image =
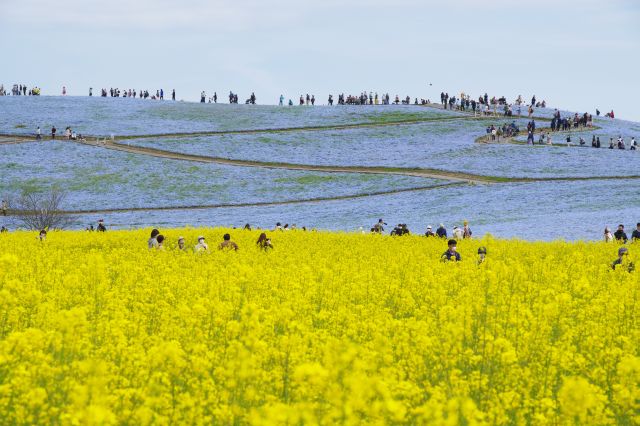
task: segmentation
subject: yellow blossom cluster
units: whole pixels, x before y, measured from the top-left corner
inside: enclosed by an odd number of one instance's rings
[[[154,424],[296,424],[573,425],[640,424],[640,272],[611,268],[618,246],[603,243],[527,242],[512,240],[465,240],[458,243],[462,262],[441,262],[447,241],[435,238],[292,231],[269,233],[275,248],[265,251],[255,246],[260,231],[217,229],[183,229],[166,231],[165,250],[147,249],[149,230],[94,232],[50,232],[43,243],[27,231],[0,235],[0,424]],[[240,250],[217,250],[217,244],[228,231]],[[205,235],[210,250],[193,252],[199,234]],[[476,257],[478,246],[487,246],[488,256],[481,264]],[[187,250],[176,249],[177,235],[185,235]],[[640,251],[640,245],[631,244],[631,261]]]

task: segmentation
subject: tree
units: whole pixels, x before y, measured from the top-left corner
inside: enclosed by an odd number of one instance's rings
[[[66,199],[66,194],[58,189],[52,189],[46,193],[28,192],[23,192],[9,207],[26,228],[34,230],[51,229],[62,229],[71,225],[75,221],[74,217],[64,212],[61,207]]]

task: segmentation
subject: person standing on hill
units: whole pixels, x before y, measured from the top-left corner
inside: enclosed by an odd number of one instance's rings
[[[55,126],[53,126],[51,130],[51,139],[55,140],[55,138],[57,130]]]
[[[106,228],[104,224],[104,220],[102,219],[101,218],[98,222],[97,229],[95,229],[99,232],[105,232],[106,230]]]
[[[632,234],[631,238],[633,242],[640,242],[640,221],[638,224],[637,222],[636,228],[632,233]]]
[[[7,216],[8,208],[8,204],[6,200],[2,200],[1,204],[0,205],[0,210],[3,216]]]
[[[41,134],[41,130],[39,126],[38,125],[36,132],[36,140],[41,140],[42,138]]]
[[[441,223],[437,229],[436,231],[436,235],[441,238],[446,238],[447,236],[447,231],[443,224]]]
[[[441,258],[444,261],[457,261],[455,262],[461,261],[461,256],[457,251],[457,244],[456,240],[452,239],[451,238],[448,242],[448,250],[444,252]]]
[[[432,231],[432,227],[430,224],[427,228],[425,235],[427,237],[434,237],[437,235]]]
[[[617,241],[621,241],[626,244],[628,240],[627,234],[624,231],[624,225],[619,223],[618,228],[614,234],[614,236]]]

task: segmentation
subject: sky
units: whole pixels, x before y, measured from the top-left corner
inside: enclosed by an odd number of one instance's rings
[[[538,0],[532,3],[509,0],[393,0],[277,0],[273,1],[255,0],[0,0],[0,84],[22,83],[42,87],[42,95],[59,95],[64,85],[69,95],[87,95],[90,86],[95,90],[112,87],[170,91],[175,88],[178,100],[197,101],[202,90],[210,96],[215,90],[223,101],[231,89],[243,100],[254,91],[260,104],[276,104],[280,94],[295,101],[301,94],[312,93],[324,104],[329,93],[370,91],[436,100],[441,92],[498,95],[513,99],[520,94],[528,100],[533,95],[552,106],[578,112],[615,111],[617,117],[640,121],[640,109],[636,105],[640,96],[640,2],[636,0]]]

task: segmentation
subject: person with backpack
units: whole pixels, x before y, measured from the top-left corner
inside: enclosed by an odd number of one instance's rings
[[[466,219],[463,223],[463,239],[470,239],[472,236],[472,231],[470,228],[467,220]]]

